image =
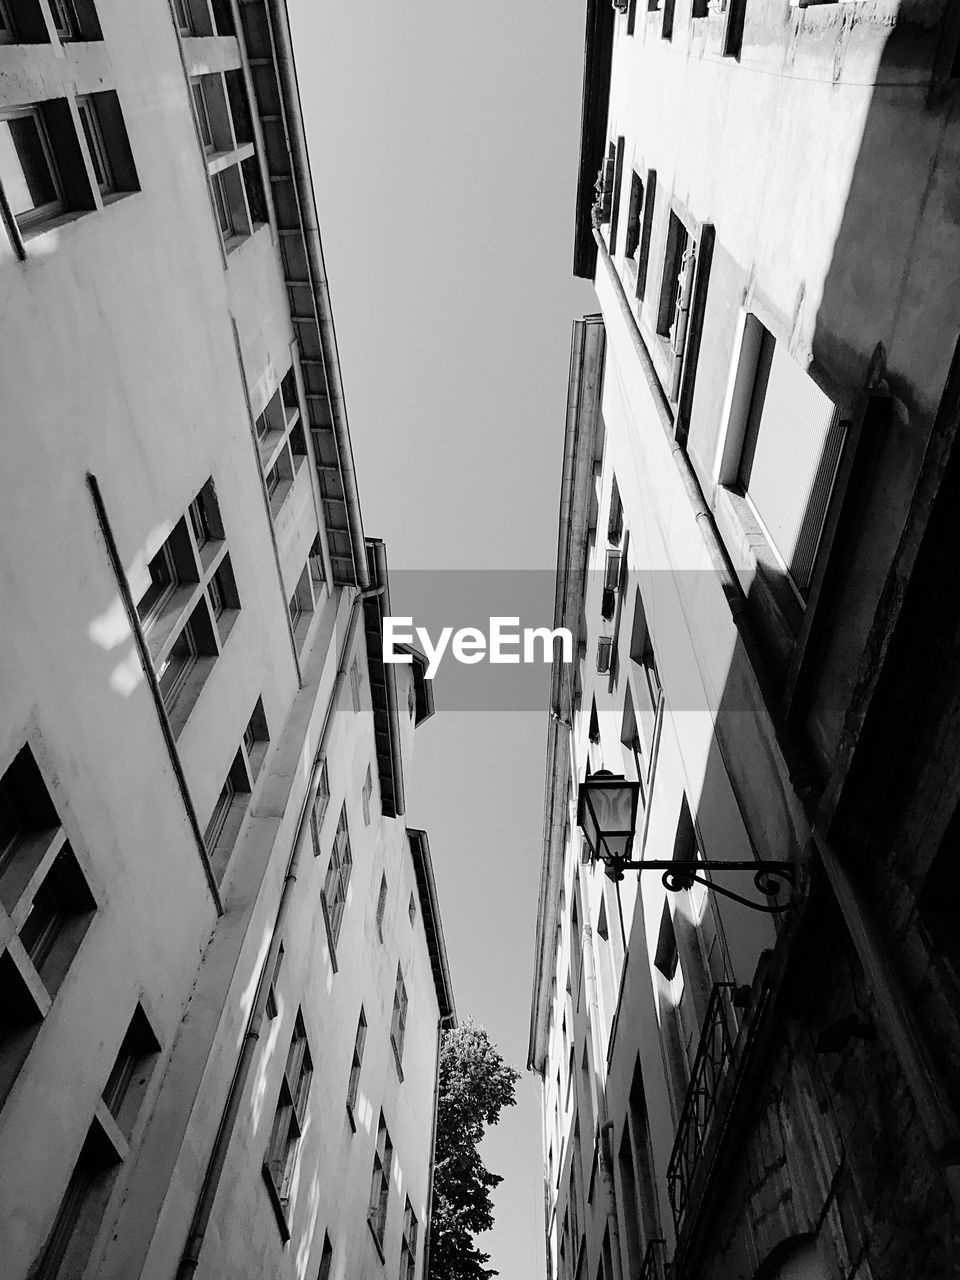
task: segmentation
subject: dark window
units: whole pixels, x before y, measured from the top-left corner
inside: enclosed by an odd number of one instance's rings
[[[408,997],[401,969],[398,964],[393,1007],[390,1036],[397,1069],[401,1070],[408,1006]]]
[[[302,1014],[298,1009],[281,1084],[265,1167],[266,1172],[280,1204],[285,1209],[288,1204],[297,1151],[305,1126],[307,1102],[313,1070]]]
[[[382,1247],[385,1233],[393,1155],[393,1149],[382,1112],[379,1119],[372,1177],[370,1201],[368,1215],[371,1227],[378,1242]]]
[[[346,1106],[352,1117],[357,1098],[365,1044],[367,1025],[364,1011],[361,1007],[359,1016],[350,1071],[346,1101]]]
[[[656,170],[647,170],[647,176],[643,198],[641,229],[637,260],[637,277],[636,294],[639,299],[644,299],[648,271],[649,259],[656,194],[657,178]]]
[[[333,946],[337,943],[344,913],[350,877],[352,869],[352,860],[347,822],[346,809],[345,804],[341,810],[340,817],[331,852],[322,893],[322,901]]]
[[[410,1200],[406,1199],[405,1205],[401,1245],[400,1280],[415,1280],[416,1267],[418,1224]]]

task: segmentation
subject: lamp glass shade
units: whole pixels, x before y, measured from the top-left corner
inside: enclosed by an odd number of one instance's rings
[[[628,857],[634,835],[639,797],[639,784],[611,774],[600,772],[589,777],[581,784],[579,796],[579,821],[594,855],[603,860]]]

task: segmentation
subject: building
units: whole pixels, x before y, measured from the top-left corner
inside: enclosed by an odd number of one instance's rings
[[[426,836],[403,821],[415,730],[434,709],[422,659],[384,669],[379,634],[389,599],[384,545],[364,536],[284,0],[0,0],[0,377],[7,456],[0,478],[0,703],[0,1253],[4,1280],[57,1278],[422,1276],[426,1268],[439,1026],[455,1014]]]
[[[543,1078],[546,1234],[551,1277],[614,1280],[834,1280],[953,1276],[959,1251],[960,962],[953,919],[960,812],[957,741],[959,599],[950,566],[958,516],[959,265],[955,198],[959,19],[955,5],[882,1],[791,5],[785,0],[588,4],[574,272],[594,281],[600,311],[575,325],[565,443],[555,624],[574,631],[579,661],[554,667],[529,1064]],[[600,771],[627,780],[619,794],[637,803],[628,858],[661,866],[625,870],[597,839],[589,797],[612,785]]]

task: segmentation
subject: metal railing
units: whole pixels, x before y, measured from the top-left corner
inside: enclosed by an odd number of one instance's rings
[[[639,1280],[666,1280],[665,1251],[665,1241],[660,1238],[651,1238],[648,1242],[644,1256]]]
[[[677,1230],[683,1214],[693,1177],[702,1154],[708,1130],[715,1111],[718,1093],[732,1053],[738,1030],[735,1008],[742,1005],[740,997],[742,990],[736,983],[718,982],[713,985],[667,1171],[668,1194]]]

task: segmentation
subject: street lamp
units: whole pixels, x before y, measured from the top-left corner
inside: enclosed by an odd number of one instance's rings
[[[622,880],[625,871],[660,871],[664,888],[671,892],[683,892],[698,883],[753,910],[769,913],[782,911],[790,899],[781,900],[780,894],[794,885],[794,866],[788,861],[754,860],[750,861],[688,860],[631,860],[630,855],[636,829],[640,784],[604,769],[588,776],[579,786],[577,821],[584,833],[593,861],[602,860],[608,877],[616,882]],[[752,874],[755,887],[768,901],[762,902],[747,898],[716,882],[712,877],[716,872],[744,872]]]

